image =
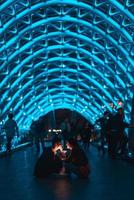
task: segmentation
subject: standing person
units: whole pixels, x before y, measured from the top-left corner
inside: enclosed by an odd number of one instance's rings
[[[82,139],[83,127],[83,120],[79,119],[78,118],[76,125],[76,129],[77,137],[81,138],[79,139],[81,140]]]
[[[40,147],[40,143],[41,143],[42,151],[44,148],[45,143],[44,145],[45,130],[45,127],[44,122],[41,117],[40,117],[38,121],[35,122],[34,127],[35,140],[35,144],[37,149],[38,154],[39,153],[41,149]]]
[[[125,128],[129,127],[129,124],[124,121],[124,110],[123,108],[119,108],[117,111],[116,115],[113,117],[112,118],[111,122],[109,124],[109,135],[110,133],[109,138],[109,155],[114,158],[117,155],[118,147],[120,148],[121,154],[124,154],[126,150],[126,145],[128,141],[127,137],[124,133]]]
[[[101,145],[98,150],[101,151],[102,151],[103,154],[105,154],[105,150],[104,146],[107,142],[108,138],[107,128],[109,116],[109,113],[106,111],[105,110],[103,117],[102,117],[95,122],[99,122],[101,129],[100,135]]]
[[[91,137],[92,129],[93,128],[91,124],[88,123],[90,122],[86,122],[84,125],[83,129],[82,138],[84,149],[87,150],[88,149],[90,145],[90,141]]]
[[[70,125],[71,126],[70,137],[76,137],[77,134],[76,129],[76,121],[72,121]]]
[[[36,134],[36,121],[32,120],[32,123],[31,124],[29,133],[30,137],[31,144],[34,145]]]
[[[65,148],[65,144],[66,146],[65,142],[68,138],[71,130],[71,128],[68,118],[65,118],[63,122],[61,124],[62,136],[64,149]]]
[[[11,113],[8,114],[8,119],[5,123],[4,128],[6,133],[7,141],[7,152],[8,154],[11,150],[11,142],[14,136],[17,134],[18,137],[19,132],[18,131],[18,127],[16,122],[13,118],[13,114]]]
[[[119,136],[118,140],[120,149],[121,153],[120,151],[121,154],[125,154],[127,142],[128,142],[128,139],[124,132],[125,128],[128,128],[130,125],[124,121],[124,110],[123,108],[119,108],[117,113],[115,117],[117,126],[117,129]]]

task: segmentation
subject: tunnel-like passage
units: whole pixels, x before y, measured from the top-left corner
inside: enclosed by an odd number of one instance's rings
[[[5,122],[8,111],[13,111],[19,127],[24,128],[28,128],[33,120],[35,120],[53,110],[66,108],[76,111],[82,115],[92,123],[106,110],[111,111],[113,106],[117,107],[119,102],[123,102],[127,121],[130,122],[131,103],[134,90],[134,48],[133,44],[134,34],[134,5],[132,1],[110,0],[43,0],[14,0],[2,1],[0,3],[0,82],[0,107],[1,123]]]

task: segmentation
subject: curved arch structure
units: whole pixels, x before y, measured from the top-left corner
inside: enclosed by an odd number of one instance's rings
[[[16,119],[20,127],[25,128],[29,127],[33,119],[38,119],[41,115],[45,115],[52,110],[66,108],[73,110],[79,113],[92,123],[106,110],[112,111],[111,104],[118,107],[118,102],[123,102],[127,121],[130,121],[131,103],[134,91],[134,4],[130,1],[110,0],[45,0],[10,0],[1,2],[0,11],[1,15],[0,22],[0,101],[1,117],[4,122],[9,111],[13,111]]]

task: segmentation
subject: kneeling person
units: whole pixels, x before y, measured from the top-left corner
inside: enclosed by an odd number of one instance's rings
[[[70,157],[68,161],[69,163],[69,167],[71,172],[77,175],[78,177],[83,178],[88,178],[89,174],[90,174],[90,170],[88,160],[86,156],[84,151],[82,150],[78,144],[74,139],[69,139],[71,140],[68,140],[67,144],[67,148],[71,150],[72,152]]]
[[[34,176],[38,178],[44,178],[48,177],[53,174],[55,173],[59,173],[62,168],[62,162],[60,158],[60,156],[58,156],[58,154],[62,148],[60,140],[56,138],[52,142],[52,147],[45,148],[42,154],[38,160],[37,160],[34,171]]]

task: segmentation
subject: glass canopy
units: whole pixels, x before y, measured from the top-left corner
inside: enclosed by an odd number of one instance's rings
[[[0,104],[1,120],[5,121],[9,111],[13,111],[19,126],[25,128],[29,127],[32,121],[35,120],[53,110],[65,108],[73,110],[79,113],[92,123],[106,110],[112,111],[113,107],[117,107],[120,103],[124,104],[126,119],[130,121],[131,104],[134,91],[134,4],[133,0],[6,0],[1,0],[0,3]]]

